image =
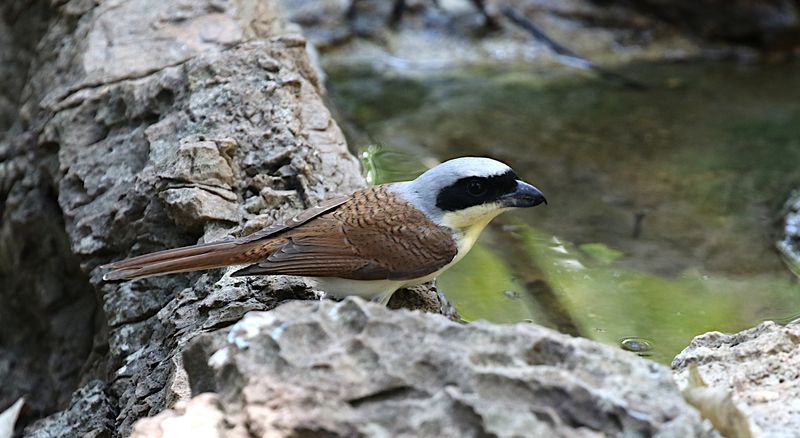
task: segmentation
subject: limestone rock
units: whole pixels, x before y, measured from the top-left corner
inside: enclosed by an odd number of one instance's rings
[[[637,9],[660,18],[705,39],[726,41],[735,44],[745,44],[768,50],[784,50],[796,47],[800,42],[800,5],[794,0],[738,0],[727,2],[723,7],[714,0],[644,0],[632,2],[628,0],[594,0],[598,3],[608,3],[629,4]]]
[[[330,436],[641,436],[684,437],[713,436],[676,389],[667,368],[611,347],[557,333],[531,324],[497,325],[480,322],[466,325],[455,323],[441,316],[401,310],[396,312],[353,297],[340,302],[289,302],[269,312],[251,312],[232,328],[204,334],[190,342],[182,359],[195,397],[192,404],[205,404],[215,419],[223,412],[229,430],[217,436],[239,436],[236,431],[244,427],[255,436],[297,436],[307,434]],[[141,421],[136,427],[139,437],[160,437],[152,423],[159,418]],[[181,412],[162,414],[161,429]],[[215,391],[213,406],[209,408],[207,391]],[[194,414],[188,407],[181,418],[188,420]]]
[[[486,15],[482,14],[473,1],[405,0],[401,15],[397,15],[396,2],[380,0],[281,0],[291,20],[301,25],[308,36],[323,53],[323,63],[334,75],[340,67],[346,71],[366,67],[391,71],[396,74],[428,75],[432,70],[481,66],[495,67],[499,64],[523,61],[535,64],[534,71],[541,69],[546,77],[560,70],[575,75],[575,67],[563,67],[569,63],[502,15],[503,8],[510,7],[527,18],[548,35],[577,54],[601,65],[611,66],[638,61],[663,61],[729,54],[752,60],[757,53],[791,53],[800,46],[800,7],[795,0],[736,0],[722,4],[717,0],[484,0]]]
[[[404,1],[407,6],[398,21],[394,15],[394,2],[379,0],[340,1],[336,0],[281,0],[291,20],[301,25],[311,41],[321,50],[324,67],[334,75],[339,70],[350,71],[365,67],[390,71],[396,74],[425,77],[432,71],[476,67],[494,67],[522,62],[530,63],[533,71],[545,72],[544,77],[560,71],[575,75],[575,68],[565,66],[564,60],[527,32],[505,18],[500,11],[505,7],[510,7],[532,20],[546,33],[575,52],[602,65],[613,65],[636,60],[661,60],[697,56],[701,50],[698,42],[680,34],[675,28],[627,5],[610,5],[590,0],[484,0],[488,15],[496,26],[487,26],[487,19],[471,1]]]
[[[238,436],[244,438],[249,437],[245,430],[240,430],[237,435],[226,426],[224,414],[221,409],[218,397],[214,394],[200,394],[191,400],[179,402],[173,409],[165,411],[153,417],[140,420],[129,438],[178,438],[182,437],[203,438],[217,438]]]
[[[197,187],[179,187],[177,188],[169,188],[163,191],[159,195],[168,208],[168,213],[175,223],[189,230],[202,230],[202,225],[214,220],[238,223],[238,210],[236,202],[236,195],[229,191],[204,189]]]
[[[347,193],[364,185],[357,164],[323,100],[322,84],[309,59],[305,39],[283,19],[278,0],[58,0],[9,0],[0,4],[0,75],[8,85],[0,95],[0,320],[8,328],[0,336],[1,409],[24,395],[28,408],[17,424],[27,424],[24,434],[35,437],[127,436],[135,421],[177,406],[172,419],[177,431],[189,423],[178,417],[203,417],[219,433],[234,434],[251,418],[254,433],[328,430],[340,435],[455,431],[507,435],[536,433],[686,436],[706,434],[696,414],[681,399],[663,368],[616,350],[529,326],[462,325],[417,313],[397,312],[356,301],[294,303],[266,316],[254,316],[238,327],[261,335],[232,339],[250,347],[227,345],[226,328],[248,312],[272,309],[287,300],[318,298],[302,280],[290,277],[232,278],[220,270],[114,283],[103,282],[99,265],[132,255],[240,234],[287,217],[334,194]],[[428,295],[417,307],[450,313],[440,296]],[[187,396],[211,390],[218,392],[181,407]],[[490,42],[475,53],[511,53]],[[414,40],[404,47],[407,54],[419,49]],[[440,45],[441,50],[457,53],[460,46]],[[516,34],[528,48],[528,36]]]
[[[271,224],[333,195],[351,192],[364,184],[356,159],[348,152],[344,137],[322,100],[323,90],[308,57],[305,40],[285,22],[275,1],[163,0],[26,2],[21,0],[1,4],[2,17],[19,16],[23,25],[0,25],[20,33],[0,38],[0,58],[11,63],[0,67],[0,75],[30,72],[28,77],[14,77],[24,90],[4,90],[0,99],[0,127],[15,123],[0,141],[0,300],[0,320],[11,329],[0,334],[0,375],[5,377],[0,397],[0,410],[24,395],[28,406],[17,423],[30,437],[126,436],[136,419],[154,414],[183,399],[188,391],[179,352],[198,333],[233,324],[248,311],[271,309],[287,299],[318,299],[301,279],[286,277],[232,279],[220,270],[118,283],[104,283],[98,265],[136,254],[228,237]],[[27,41],[15,59],[13,43],[42,33],[33,53]],[[9,102],[17,104],[9,114]]]
[[[19,421],[32,436],[126,435],[135,419],[158,412],[180,396],[180,375],[174,358],[176,349],[201,330],[230,324],[250,309],[268,309],[287,299],[315,297],[299,279],[231,280],[218,271],[112,284],[102,282],[97,265],[136,254],[235,235],[251,220],[277,221],[335,194],[351,192],[363,185],[357,162],[349,152],[342,133],[323,104],[321,86],[305,50],[305,40],[285,22],[275,1],[172,0],[88,1],[13,1],[0,4],[0,76],[15,75],[10,89],[0,92],[0,257],[0,321],[13,329],[0,335],[0,374],[6,377],[0,397],[0,410],[24,394],[29,408]],[[94,409],[95,387],[88,382],[101,382],[104,409]],[[20,24],[5,22],[19,16]]]
[[[455,321],[459,321],[463,322],[457,311],[447,300],[443,293],[437,289],[433,283],[429,283],[398,290],[392,296],[386,306],[391,309],[400,309],[419,310],[423,312],[441,314]]]
[[[232,140],[210,141],[193,141],[189,139],[181,139],[181,143],[172,157],[159,161],[158,176],[163,179],[190,184],[198,184],[229,189],[235,184],[234,172],[232,166],[232,161],[236,151],[236,142]]]
[[[785,212],[785,216],[783,230],[783,238],[777,244],[777,248],[782,252],[786,259],[791,270],[800,278],[800,192],[795,192],[786,203],[784,208]]]
[[[28,429],[27,438],[50,438],[54,436],[65,436],[100,437],[107,436],[114,426],[115,420],[115,411],[113,399],[107,392],[108,386],[100,381],[92,381],[80,388],[73,396],[69,408],[56,414],[41,420]]]
[[[795,437],[800,429],[800,386],[796,383],[800,377],[800,323],[796,322],[783,326],[770,321],[735,334],[712,332],[696,337],[689,346],[674,359],[672,365],[679,386],[683,388],[687,386],[689,364],[696,363],[700,374],[707,385],[732,391],[733,399],[747,418],[760,429],[763,436],[776,437]]]

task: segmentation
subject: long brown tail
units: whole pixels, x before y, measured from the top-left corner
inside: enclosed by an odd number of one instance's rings
[[[103,276],[105,281],[124,280],[175,273],[216,268],[244,263],[248,262],[247,251],[259,243],[242,244],[235,241],[223,241],[160,251],[135,257],[101,266],[102,269],[112,269]]]

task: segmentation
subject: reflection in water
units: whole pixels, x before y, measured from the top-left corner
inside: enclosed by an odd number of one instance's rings
[[[775,228],[781,203],[800,182],[800,76],[788,67],[745,69],[729,65],[632,66],[632,75],[649,78],[654,85],[648,92],[629,92],[603,83],[560,78],[546,82],[520,71],[480,72],[417,81],[387,78],[374,73],[333,72],[333,94],[360,135],[372,141],[391,144],[392,149],[372,150],[366,157],[377,182],[413,178],[422,168],[422,158],[486,154],[510,163],[521,177],[534,183],[547,194],[550,206],[501,217],[485,232],[476,248],[438,282],[467,320],[482,318],[500,322],[532,321],[618,346],[620,339],[635,337],[652,341],[652,358],[666,363],[697,334],[710,330],[737,331],[765,319],[784,319],[800,311],[800,288],[774,248]]]

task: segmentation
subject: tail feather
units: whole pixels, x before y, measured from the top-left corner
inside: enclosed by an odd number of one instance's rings
[[[126,280],[175,273],[216,268],[244,263],[248,261],[243,256],[252,244],[241,244],[234,241],[223,241],[155,252],[108,264],[100,267],[111,270],[102,276],[105,281]]]

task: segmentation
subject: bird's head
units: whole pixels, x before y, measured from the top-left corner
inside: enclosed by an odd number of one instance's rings
[[[477,227],[481,229],[498,214],[511,209],[532,207],[546,202],[544,196],[536,187],[519,179],[509,166],[493,159],[477,157],[463,157],[447,161],[427,171],[414,180],[398,186],[398,191],[416,207],[426,213],[431,219],[440,224],[458,230],[464,230]]]

